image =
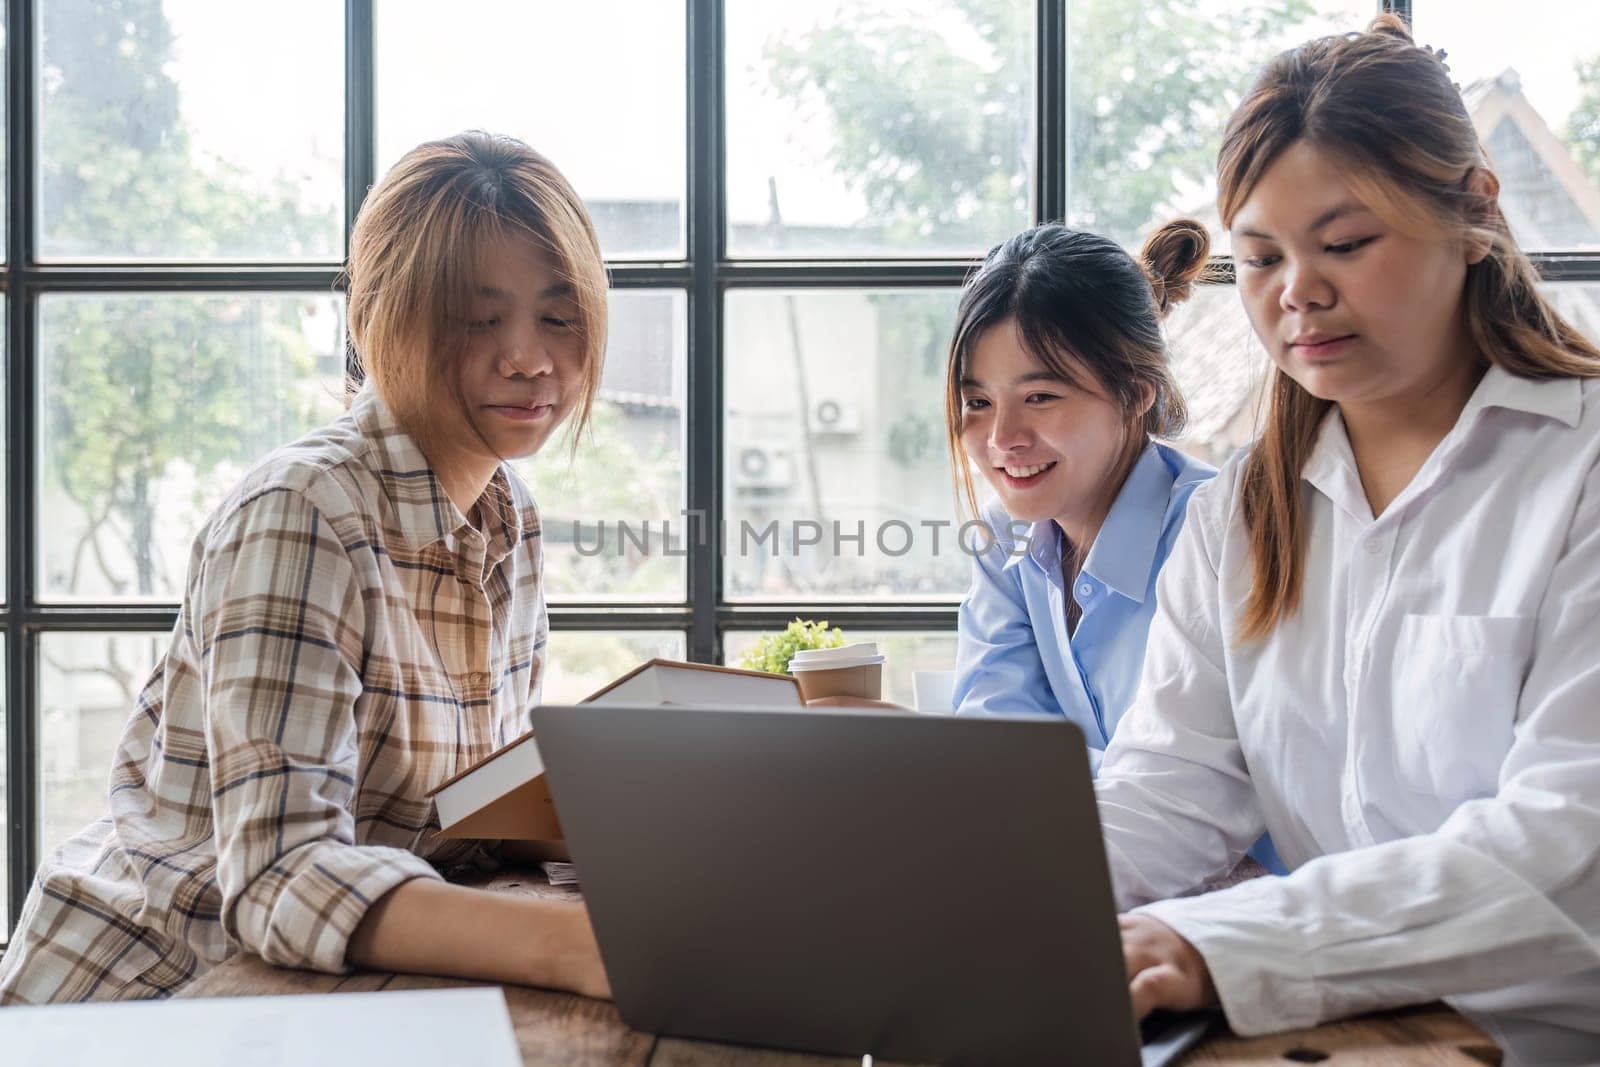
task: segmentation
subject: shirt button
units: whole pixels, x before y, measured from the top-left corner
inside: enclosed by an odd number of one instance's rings
[[[1365,544],[1365,551],[1370,555],[1375,555],[1379,554],[1382,548],[1382,542],[1376,538],[1368,540]]]
[[[1080,585],[1077,589],[1081,597],[1091,597],[1094,593],[1094,587],[1087,582]]]
[[[469,684],[473,686],[482,686],[487,684],[489,675],[484,672],[471,672],[468,677]]]

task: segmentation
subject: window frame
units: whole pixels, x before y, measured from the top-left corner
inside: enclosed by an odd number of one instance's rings
[[[177,604],[39,603],[38,428],[38,298],[47,293],[327,292],[340,286],[339,263],[239,264],[39,263],[36,256],[38,19],[35,0],[6,0],[6,261],[0,280],[6,306],[5,602],[0,611],[0,635],[5,641],[6,848],[9,859],[9,929],[17,920],[38,862],[37,792],[40,772],[39,645],[44,633],[77,631],[169,631],[176,620]],[[975,259],[730,259],[726,252],[723,0],[686,0],[686,259],[654,261],[622,260],[609,265],[613,287],[678,290],[687,295],[686,506],[707,530],[718,530],[723,516],[724,297],[735,289],[960,287]],[[691,542],[685,562],[687,598],[681,603],[564,602],[550,607],[552,626],[562,631],[669,630],[685,632],[689,658],[719,664],[725,631],[780,628],[797,615],[823,614],[836,625],[859,630],[955,630],[957,603],[885,602],[860,605],[810,601],[725,602],[723,564],[710,537],[705,544]],[[1067,0],[1035,0],[1035,221],[1061,218],[1067,203]],[[365,193],[376,179],[374,0],[345,0],[345,156],[346,234]],[[1534,257],[1548,280],[1600,282],[1600,254],[1555,252]],[[1409,19],[1412,0],[1372,0],[1374,10],[1396,10]],[[1231,283],[1231,262],[1220,256],[1224,284]]]

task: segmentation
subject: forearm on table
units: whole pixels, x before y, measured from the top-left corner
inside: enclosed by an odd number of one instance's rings
[[[428,974],[569,989],[574,988],[573,974],[585,972],[594,958],[593,938],[581,903],[510,895],[420,878],[402,883],[373,904],[358,926],[347,948],[347,961],[354,966],[374,970]]]

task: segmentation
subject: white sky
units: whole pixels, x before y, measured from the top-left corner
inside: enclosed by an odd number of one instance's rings
[[[1452,74],[1463,87],[1480,78],[1496,75],[1508,67],[1516,69],[1531,103],[1558,133],[1564,129],[1566,118],[1577,101],[1579,88],[1574,68],[1574,59],[1600,55],[1600,1],[1586,0],[1413,0],[1414,31],[1419,43],[1445,49]]]
[[[556,161],[588,199],[681,197],[685,182],[684,0],[459,0],[444,12],[433,0],[376,0],[379,173],[408,146],[471,126],[522,136]],[[201,147],[266,175],[281,170],[318,185],[342,157],[343,6],[331,0],[280,0],[271,6],[246,8],[213,0],[165,0],[179,46],[171,70],[180,82],[183,108]],[[778,175],[787,221],[851,222],[862,208],[822,160],[831,134],[824,117],[796,112],[758,93],[766,79],[756,64],[774,33],[793,34],[834,20],[839,0],[729,0],[727,19],[729,200],[736,220],[765,219],[767,174]],[[1418,38],[1449,51],[1451,69],[1462,84],[1515,66],[1533,103],[1559,131],[1577,96],[1573,58],[1600,51],[1600,0],[1413,0]],[[1317,0],[1321,11],[1363,13],[1376,6],[1368,0]],[[887,8],[926,11],[916,0],[882,0]],[[1314,29],[1358,25],[1363,16],[1344,16]]]
[[[342,195],[343,127],[343,5],[326,0],[277,0],[271,7],[247,9],[214,0],[165,0],[164,7],[176,39],[169,71],[179,85],[181,107],[201,151],[229,159],[264,178],[280,172],[305,180],[307,189],[325,190],[335,200]]]
[[[380,173],[414,144],[474,127],[521,137],[552,159],[588,199],[682,196],[685,161],[685,16],[682,0],[589,0],[579,3],[538,0],[479,0],[451,5],[446,18],[435,0],[377,0],[376,8],[378,163]]]

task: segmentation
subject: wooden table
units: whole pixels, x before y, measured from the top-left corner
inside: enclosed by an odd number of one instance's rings
[[[1224,1033],[1213,1036],[1182,1059],[1183,1066],[1324,1063],[1332,1067],[1423,1064],[1439,1067],[1479,1067],[1501,1063],[1500,1051],[1478,1028],[1442,1004],[1330,1024],[1310,1030],[1247,1039]],[[819,1067],[860,1063],[857,1059],[763,1050],[651,1035],[629,1029],[611,1003],[573,995],[518,986],[502,987],[525,1064],[622,1064],[655,1067],[746,1065],[753,1067]],[[184,997],[204,997],[359,992],[444,988],[483,984],[415,975],[363,972],[342,976],[275,968],[253,956],[239,955],[210,971],[178,994]],[[503,874],[480,883],[488,889],[559,899],[577,899],[576,889],[550,887],[539,874]]]

